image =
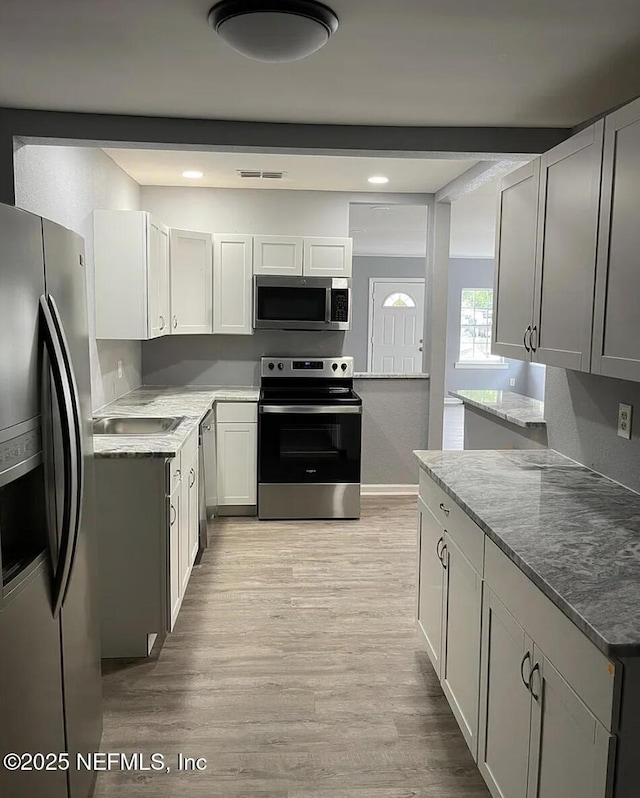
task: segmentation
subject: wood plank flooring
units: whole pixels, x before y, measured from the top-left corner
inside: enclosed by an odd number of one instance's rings
[[[460,450],[464,449],[464,404],[446,404],[444,408],[443,425],[443,450]]]
[[[174,633],[167,638],[159,657],[141,664],[113,664],[104,669],[105,723],[102,751],[164,753],[171,773],[111,771],[99,775],[95,798],[424,798],[485,798],[489,795],[461,735],[414,629],[415,556],[415,498],[364,498],[362,519],[348,522],[260,522],[254,519],[225,519],[210,526],[211,544],[200,566],[195,567]],[[208,760],[204,772],[176,772],[177,753]]]

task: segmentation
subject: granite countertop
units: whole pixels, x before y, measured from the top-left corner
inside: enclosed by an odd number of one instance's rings
[[[450,395],[460,399],[465,403],[521,427],[530,428],[547,426],[544,417],[544,402],[510,391],[492,390],[460,390],[456,391],[449,391]]]
[[[419,379],[424,380],[429,379],[429,373],[382,373],[360,372],[356,372],[354,375],[354,379]]]
[[[184,388],[146,387],[142,386],[94,412],[94,418],[133,416],[165,417],[170,416],[180,416],[185,418],[173,432],[166,434],[134,436],[114,435],[97,435],[93,437],[94,453],[97,458],[163,457],[174,457],[181,447],[215,402],[229,401],[234,402],[258,402],[259,388],[232,388],[228,387]]]
[[[552,450],[521,450],[517,451],[415,451],[420,465],[458,504],[520,569],[608,656],[640,656],[640,495]]]

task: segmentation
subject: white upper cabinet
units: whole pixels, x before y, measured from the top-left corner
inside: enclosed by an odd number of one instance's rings
[[[534,292],[537,216],[540,170],[540,158],[530,163],[512,173],[502,180],[499,199],[496,244],[497,251],[495,285],[492,351],[496,355],[530,361]]]
[[[218,334],[249,335],[253,334],[252,315],[252,240],[251,235],[214,234],[214,318],[213,331]]]
[[[253,273],[261,275],[281,275],[300,276],[303,272],[303,239],[299,237],[267,236],[253,236]]]
[[[171,229],[170,234],[171,309],[171,334],[213,333],[212,254],[212,236],[208,233]]]
[[[534,362],[582,371],[590,371],[593,306],[604,122],[600,121],[549,151],[541,159],[535,290],[532,344]]]
[[[138,211],[97,210],[93,214],[94,233],[96,337],[103,339],[145,340],[168,332],[169,318],[169,279],[167,261],[167,228],[152,218],[148,212]]]
[[[148,223],[148,310],[149,338],[160,336],[169,333],[170,315],[170,282],[169,259],[169,232],[167,227],[157,222],[150,216]]]
[[[352,274],[352,239],[347,237],[328,237],[310,238],[304,237],[303,275],[313,277],[335,277],[350,278]]]
[[[607,117],[605,122],[603,174],[600,219],[600,235],[598,247],[592,364],[592,373],[640,382],[640,314],[637,309],[640,295],[640,270],[638,266],[640,249],[640,224],[638,218],[640,203],[640,101],[637,100]]]

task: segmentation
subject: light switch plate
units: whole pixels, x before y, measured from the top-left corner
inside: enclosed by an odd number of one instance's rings
[[[117,374],[120,379],[123,377],[123,361],[118,359],[117,364]]]
[[[619,405],[618,422],[618,428],[617,432],[618,436],[630,440],[631,438],[632,416],[633,407],[629,404],[621,403]]]

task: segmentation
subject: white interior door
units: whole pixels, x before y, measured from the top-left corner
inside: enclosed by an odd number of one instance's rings
[[[376,373],[415,373],[423,371],[423,344],[425,281],[420,278],[407,278],[403,280],[383,279],[371,279],[369,325],[370,334],[369,355],[369,371]]]

